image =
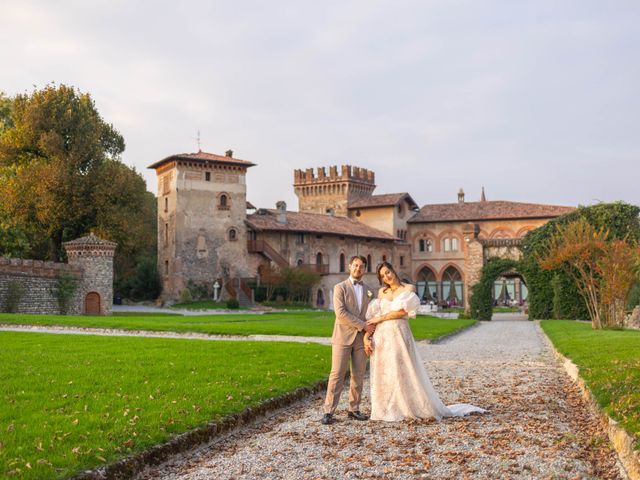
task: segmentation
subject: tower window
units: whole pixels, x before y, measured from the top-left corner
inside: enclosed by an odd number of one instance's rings
[[[236,241],[237,239],[237,232],[234,228],[230,229],[228,233],[229,239],[229,241]]]
[[[218,209],[221,210],[229,210],[230,206],[230,199],[227,193],[221,193],[218,198]]]
[[[205,172],[205,181],[209,181],[208,182],[211,180],[211,173],[209,172]]]
[[[168,212],[168,198],[165,197],[164,202],[164,211],[167,212]]]

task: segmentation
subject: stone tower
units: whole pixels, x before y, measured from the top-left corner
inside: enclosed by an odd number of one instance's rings
[[[375,188],[375,172],[362,168],[343,164],[339,175],[337,166],[330,166],[328,176],[325,167],[319,167],[315,175],[313,168],[294,171],[294,190],[299,200],[299,211],[307,213],[334,214],[340,216],[347,216],[347,209],[349,202],[364,196],[370,196]]]
[[[88,315],[110,315],[113,298],[113,259],[116,246],[115,242],[100,239],[92,233],[90,235],[67,242],[63,244],[67,254],[69,265],[79,267],[82,271],[81,281],[75,294],[80,300],[80,313]]]
[[[217,279],[249,277],[250,273],[247,263],[247,239],[245,222],[247,205],[246,198],[246,172],[254,163],[234,158],[231,149],[224,156],[203,152],[173,155],[153,164],[149,167],[156,170],[158,182],[158,265],[163,284],[162,299],[171,301],[179,298],[180,292],[192,282],[210,290]]]

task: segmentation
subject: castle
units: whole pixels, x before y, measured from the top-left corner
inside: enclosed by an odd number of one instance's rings
[[[149,166],[158,174],[158,259],[163,285],[162,299],[174,302],[190,282],[211,285],[217,282],[225,287],[223,295],[236,297],[243,303],[251,303],[251,292],[246,281],[260,277],[261,266],[296,266],[310,269],[321,275],[321,281],[313,293],[313,302],[332,309],[332,289],[347,276],[349,259],[356,254],[367,258],[366,284],[376,287],[375,266],[382,261],[390,261],[403,279],[416,284],[419,296],[425,301],[468,306],[470,287],[479,280],[482,265],[492,256],[519,258],[521,238],[529,231],[560,215],[572,211],[573,207],[503,201],[487,201],[483,190],[479,201],[467,202],[461,189],[456,203],[417,205],[408,192],[375,195],[375,173],[367,169],[349,166],[296,170],[293,176],[293,187],[299,201],[299,211],[288,211],[285,202],[278,202],[275,209],[256,208],[247,201],[246,174],[255,163],[235,158],[231,149],[224,156],[202,152],[172,155]],[[496,284],[495,299],[521,302],[527,297],[526,287],[518,274],[504,276]]]

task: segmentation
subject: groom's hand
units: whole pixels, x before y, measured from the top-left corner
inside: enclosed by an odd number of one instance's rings
[[[365,332],[371,335],[374,333],[375,329],[375,325],[373,324],[366,324],[364,328]]]

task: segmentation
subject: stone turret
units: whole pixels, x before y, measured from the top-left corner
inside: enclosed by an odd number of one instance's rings
[[[375,173],[367,169],[343,164],[340,168],[340,175],[337,166],[330,166],[328,175],[325,167],[319,167],[315,170],[311,168],[294,171],[294,189],[299,201],[299,211],[309,213],[332,214],[339,216],[347,216],[348,203],[363,196],[371,196],[375,188]]]
[[[80,297],[81,305],[81,313],[89,315],[110,315],[113,298],[113,259],[117,243],[98,238],[92,232],[90,235],[67,242],[63,244],[67,254],[69,265],[79,267],[82,271],[82,279],[75,294]]]

